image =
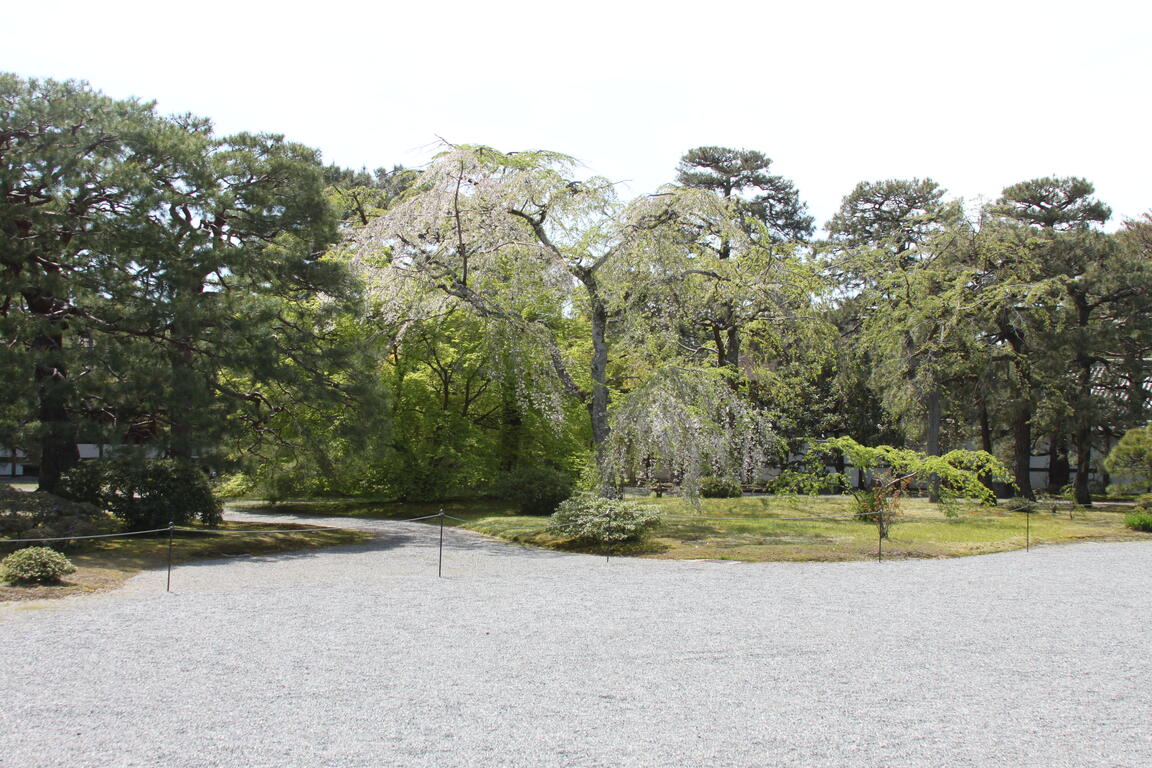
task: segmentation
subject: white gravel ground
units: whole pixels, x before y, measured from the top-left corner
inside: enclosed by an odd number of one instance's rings
[[[215,561],[176,568],[173,594],[164,593],[164,572],[143,573],[114,594],[0,608],[0,764],[3,768],[157,766],[833,766],[1152,766],[1152,607],[1147,590],[1152,543],[1084,544],[954,560],[832,564],[751,564],[612,559],[529,550],[447,530],[443,579],[436,578],[436,529],[425,524],[290,518],[380,531],[371,544],[296,554]]]

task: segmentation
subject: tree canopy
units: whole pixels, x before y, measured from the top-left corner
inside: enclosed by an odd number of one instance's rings
[[[897,464],[915,456],[939,499],[954,492],[1035,494],[1036,456],[1046,456],[1047,490],[1070,489],[1086,504],[1117,464],[1098,461],[1125,433],[1148,422],[1152,351],[1152,219],[1146,216],[1108,234],[1101,227],[1112,213],[1085,178],[1045,177],[1009,185],[994,202],[972,207],[929,178],[865,180],[849,191],[819,240],[797,187],[759,150],[712,146],[690,148],[668,167],[672,183],[629,201],[564,153],[449,144],[424,168],[347,169],[322,163],[318,152],[272,134],[220,136],[203,117],[160,115],[149,102],[111,99],[83,83],[29,80],[2,74],[0,85],[0,371],[13,395],[0,401],[0,447],[25,451],[49,489],[78,462],[81,443],[199,463],[215,472],[241,468],[270,495],[362,493],[410,500],[498,492],[523,477],[609,496],[631,483],[679,485],[690,496],[707,474],[762,487],[809,446],[824,445],[835,470]],[[975,447],[1013,467],[1012,484],[968,466],[960,484],[953,461]]]

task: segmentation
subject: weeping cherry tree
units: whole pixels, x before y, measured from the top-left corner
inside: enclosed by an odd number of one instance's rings
[[[425,169],[413,191],[387,213],[356,231],[350,244],[381,315],[394,334],[401,335],[407,323],[463,306],[484,320],[485,331],[505,340],[505,361],[518,369],[519,396],[526,405],[561,417],[564,398],[574,398],[586,406],[602,495],[614,495],[622,479],[653,463],[681,473],[690,493],[703,465],[721,466],[757,454],[753,447],[769,438],[765,424],[714,371],[697,370],[690,359],[653,354],[676,346],[677,328],[666,320],[667,301],[703,270],[697,254],[683,245],[682,226],[694,216],[733,223],[723,235],[740,244],[750,240],[721,197],[702,189],[646,197],[625,206],[615,197],[613,184],[604,178],[576,179],[573,158],[547,151],[502,153],[485,146],[450,146]],[[737,284],[717,274],[716,285]],[[577,344],[567,343],[575,331],[582,335]]]

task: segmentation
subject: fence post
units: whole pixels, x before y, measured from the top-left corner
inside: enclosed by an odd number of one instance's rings
[[[883,524],[882,519],[883,511],[879,511],[877,519],[878,535],[878,562],[882,562],[882,553],[883,531]]]
[[[168,527],[169,536],[168,540],[167,577],[167,584],[166,591],[170,593],[171,589],[172,553],[173,547],[173,538],[174,524],[171,520]]]
[[[607,565],[610,561],[610,540],[605,542],[606,551],[605,560]],[[613,514],[610,510],[607,516],[608,522],[608,528],[611,535],[611,523],[613,516]]]
[[[440,525],[439,538],[439,551],[438,574],[438,578],[442,578],[443,543],[444,527],[444,519],[445,515],[442,508],[439,512],[439,521]]]

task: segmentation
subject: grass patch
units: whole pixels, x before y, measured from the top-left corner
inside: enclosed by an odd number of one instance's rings
[[[793,560],[839,561],[875,558],[878,544],[876,525],[852,519],[851,499],[840,497],[782,499],[766,498],[703,501],[699,514],[686,505],[665,508],[669,518],[657,536],[664,549],[657,557],[674,558],[715,558],[754,561]],[[897,517],[883,546],[884,557],[901,558],[947,557],[1006,551],[1025,547],[1027,522],[1032,546],[1086,540],[1127,540],[1139,538],[1123,527],[1123,513],[1111,510],[1062,509],[1033,513],[1028,522],[1023,513],[972,505],[961,508],[957,517],[948,517],[943,509],[924,500],[913,499],[902,502],[902,515]],[[810,520],[786,520],[790,517],[814,517]]]
[[[0,602],[62,597],[96,592],[116,588],[132,575],[144,569],[165,567],[168,555],[168,538],[166,534],[94,540],[79,552],[70,552],[69,557],[78,569],[58,585],[18,587],[0,584]],[[293,532],[314,527],[300,524],[260,524],[224,522],[218,528],[224,530],[268,530],[256,534],[230,535],[206,529],[177,530],[173,538],[172,554],[174,563],[241,555],[260,555],[358,543],[373,538],[371,533],[338,528],[322,531]]]
[[[1152,533],[1152,513],[1144,512],[1138,512],[1125,515],[1125,523],[1127,527],[1133,530],[1148,533]]]
[[[877,557],[877,526],[852,519],[853,500],[844,496],[807,497],[767,496],[701,500],[699,511],[680,498],[640,499],[641,503],[659,506],[667,516],[653,537],[644,542],[605,549],[577,545],[558,531],[547,531],[548,518],[518,515],[512,505],[498,500],[462,501],[416,504],[351,501],[296,502],[245,506],[271,512],[348,515],[367,518],[401,520],[444,512],[463,521],[445,519],[445,526],[458,526],[511,542],[559,550],[672,559],[713,559],[755,561],[850,561]],[[960,506],[958,517],[948,517],[943,508],[921,499],[905,499],[889,538],[882,543],[885,557],[896,558],[952,557],[1020,549],[1025,546],[1025,513],[1008,511],[1005,507]],[[1061,503],[1037,505],[1029,522],[1032,546],[1090,540],[1135,540],[1148,537],[1124,526],[1124,515],[1131,507],[1102,504],[1089,510]]]

